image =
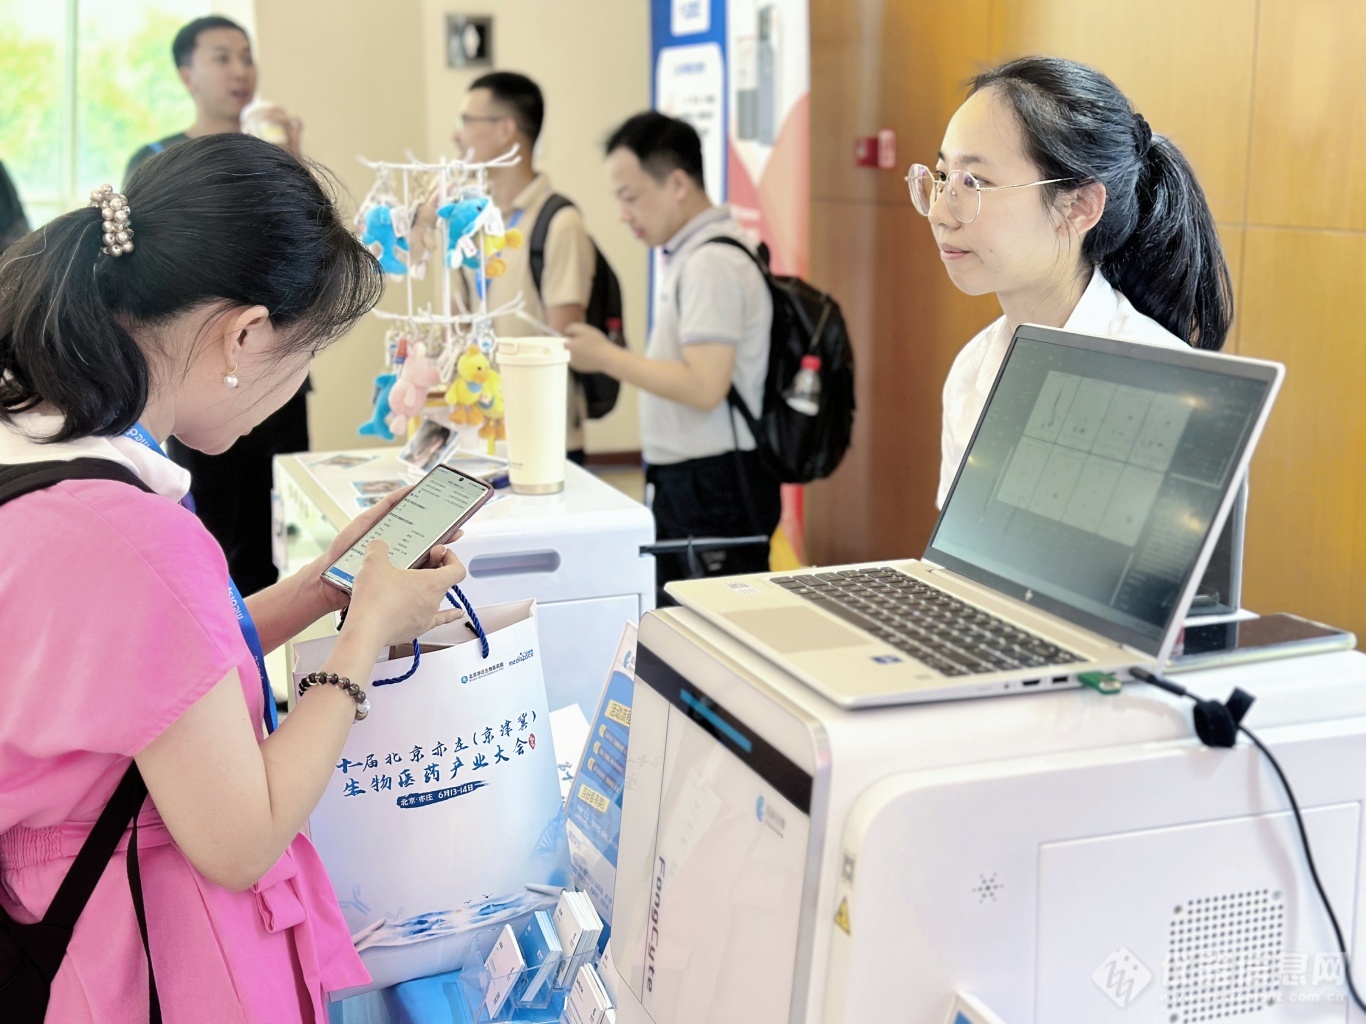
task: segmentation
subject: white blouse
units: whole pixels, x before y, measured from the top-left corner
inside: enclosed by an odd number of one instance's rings
[[[1013,333],[1003,315],[976,335],[960,352],[955,359],[943,389],[943,412],[941,473],[936,505],[942,508],[1007,350]],[[1151,318],[1137,311],[1127,299],[1109,283],[1097,267],[1090,282],[1064,326],[1066,331],[1185,349],[1186,344]]]

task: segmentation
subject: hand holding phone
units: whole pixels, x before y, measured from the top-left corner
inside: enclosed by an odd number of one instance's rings
[[[456,620],[464,615],[463,609],[449,606],[443,599],[447,591],[465,579],[465,568],[451,549],[440,544],[431,551],[428,566],[420,570],[398,569],[389,561],[387,545],[382,539],[371,544],[356,575],[343,630],[360,634],[376,647],[402,647],[439,625]]]
[[[432,548],[450,539],[459,529],[493,494],[493,488],[487,483],[445,465],[438,465],[349,549],[321,574],[325,582],[343,591],[350,592],[370,544],[377,539],[386,542],[390,564],[397,568],[410,569],[424,565]]]

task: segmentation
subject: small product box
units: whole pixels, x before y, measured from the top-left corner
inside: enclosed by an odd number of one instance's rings
[[[557,987],[564,988],[572,985],[577,969],[592,960],[604,925],[585,893],[567,890],[562,893],[552,916],[552,920],[563,950],[563,958],[555,982]]]
[[[583,964],[579,969],[565,1004],[562,1020],[563,1024],[604,1024],[610,1015],[614,1018],[613,1009],[605,988],[592,964]]]
[[[511,925],[505,925],[484,964],[488,972],[489,979],[484,1001],[484,1005],[490,1020],[496,1019],[503,1008],[514,986],[520,979],[527,965],[519,946],[517,935]]]
[[[514,1001],[518,1007],[540,1007],[548,1004],[551,994],[552,984],[558,972],[563,956],[563,949],[550,914],[543,910],[535,912],[517,938],[526,967],[524,978],[520,991],[514,994]]]

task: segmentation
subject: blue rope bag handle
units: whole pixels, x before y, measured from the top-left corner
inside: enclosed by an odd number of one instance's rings
[[[487,659],[490,655],[490,645],[485,631],[468,599],[458,586],[445,594],[446,600],[458,610],[462,605],[468,617],[467,624],[477,635],[481,644],[482,658]],[[371,686],[392,685],[406,680],[415,674],[420,664],[420,645],[418,639],[413,639],[413,661],[408,671],[402,675],[391,678],[372,681]]]

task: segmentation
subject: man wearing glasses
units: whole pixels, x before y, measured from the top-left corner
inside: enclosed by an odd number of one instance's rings
[[[526,240],[521,246],[502,250],[506,273],[486,281],[486,307],[492,311],[522,295],[525,317],[503,316],[493,322],[499,337],[544,335],[540,322],[560,333],[584,320],[594,277],[595,250],[578,208],[557,198],[548,177],[534,166],[534,149],[544,123],[545,105],[541,90],[527,75],[496,71],[474,81],[463,100],[453,140],[462,159],[483,164],[503,156],[516,146],[519,160],[508,166],[491,168],[488,173],[489,194],[509,229],[516,228]],[[566,442],[568,458],[582,464],[587,409],[583,386],[570,374]],[[467,302],[477,301],[480,284],[473,271],[463,274]],[[418,227],[427,231],[434,225],[435,200],[419,210]],[[537,247],[542,265],[539,283],[533,274],[532,249]],[[535,245],[543,232],[543,248]]]

